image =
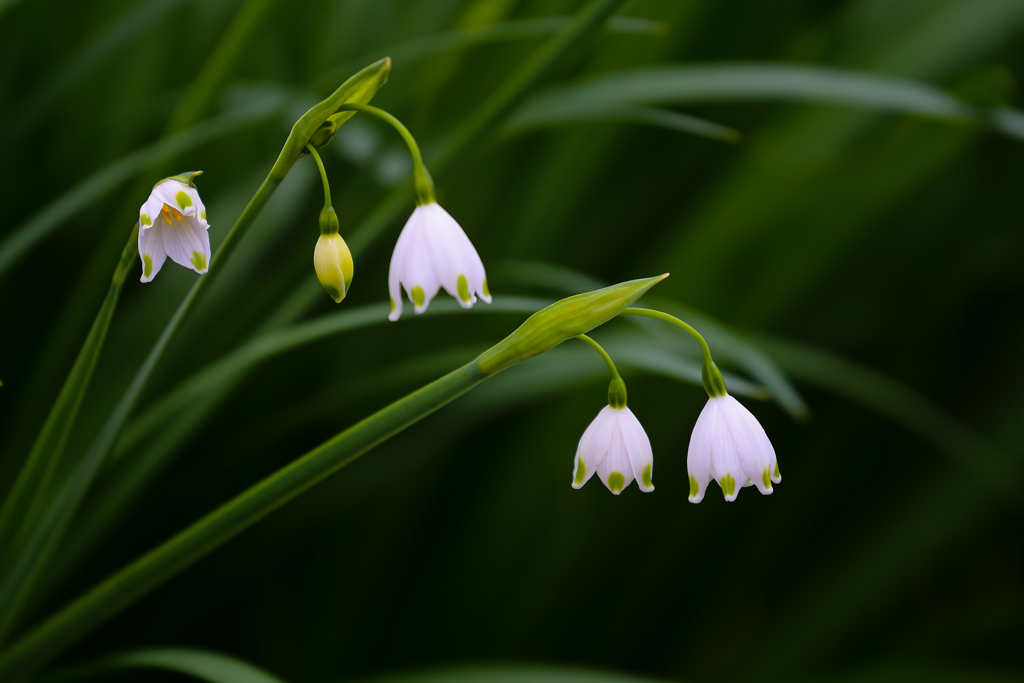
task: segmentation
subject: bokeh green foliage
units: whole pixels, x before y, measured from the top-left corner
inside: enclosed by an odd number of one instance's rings
[[[227,652],[292,681],[333,680],[452,665],[540,662],[682,680],[993,680],[1024,672],[1024,577],[1015,456],[1022,451],[1021,314],[1020,143],[981,123],[818,101],[642,98],[537,128],[496,127],[459,156],[445,157],[453,132],[581,3],[485,0],[203,0],[34,0],[0,5],[0,178],[6,199],[0,241],[29,224],[52,226],[0,274],[0,481],[8,488],[75,360],[148,187],[161,177],[196,167],[216,246],[268,172],[294,119],[358,69],[387,54],[394,59],[390,80],[373,101],[405,122],[430,160],[443,157],[437,199],[461,222],[486,262],[492,293],[550,300],[606,283],[671,271],[646,303],[682,315],[706,334],[726,375],[768,401],[746,400],[771,435],[787,478],[768,499],[746,490],[733,505],[711,494],[699,507],[686,503],[685,444],[703,401],[696,344],[674,331],[623,320],[593,333],[618,362],[656,454],[655,495],[568,486],[576,440],[605,400],[606,370],[590,348],[566,345],[499,376],[283,508],[113,620],[67,654],[64,664],[167,642]],[[512,305],[505,312],[407,316],[398,324],[344,325],[223,377],[168,412],[171,421],[122,446],[86,501],[65,553],[18,627],[19,634],[79,593],[250,485],[376,409],[476,356],[527,317]],[[661,65],[798,63],[929,83],[983,113],[1016,103],[1012,76],[1023,68],[1024,5],[1007,0],[683,1],[626,2],[615,21],[560,60],[545,82],[551,88]],[[162,361],[136,415],[145,416],[185,379],[292,323],[384,302],[389,252],[412,199],[403,189],[409,162],[401,139],[374,120],[356,115],[323,152],[342,228],[358,259],[352,291],[339,309],[320,291],[311,265],[321,195],[312,159],[297,163]],[[72,463],[89,445],[196,275],[169,266],[152,285],[128,284],[66,450]],[[126,476],[150,482],[107,534],[89,528]],[[729,353],[732,328],[750,336],[753,347]],[[804,392],[791,396],[779,368]],[[141,476],[128,463],[152,463]]]

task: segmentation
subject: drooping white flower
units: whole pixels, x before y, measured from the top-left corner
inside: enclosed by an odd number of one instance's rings
[[[140,207],[138,242],[139,253],[142,261],[142,282],[150,282],[155,278],[168,256],[178,264],[202,274],[207,272],[211,253],[206,210],[192,181],[199,171],[165,179],[155,186],[146,202]]]
[[[417,207],[406,223],[397,241],[390,264],[388,287],[391,301],[390,321],[397,321],[403,312],[402,287],[414,305],[415,314],[423,313],[442,286],[464,308],[471,308],[478,296],[487,303],[492,303],[484,268],[476,249],[457,222],[434,201]]]
[[[741,487],[754,485],[764,495],[772,494],[772,483],[782,482],[775,452],[763,428],[754,416],[730,394],[709,398],[694,427],[689,445],[687,460],[690,488],[689,501],[697,504],[703,499],[709,482],[713,479],[718,482],[727,501],[734,501]]]
[[[655,490],[652,482],[653,456],[651,444],[642,426],[628,407],[615,408],[609,405],[602,409],[583,434],[575,457],[572,487],[578,490],[596,473],[611,492],[617,495],[635,479],[641,491],[648,492]]]

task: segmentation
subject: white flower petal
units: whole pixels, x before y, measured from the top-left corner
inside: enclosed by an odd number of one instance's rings
[[[398,321],[403,311],[401,280],[410,249],[411,242],[410,235],[412,231],[409,226],[413,221],[414,213],[404,227],[396,243],[389,266],[388,286],[391,303],[391,310],[388,317],[392,321]]]
[[[653,451],[649,439],[639,421],[628,407],[624,407],[619,413],[618,424],[629,460],[632,472],[641,490],[645,492],[654,492],[654,486],[652,481],[653,473]]]
[[[153,280],[166,260],[167,254],[164,248],[162,238],[158,228],[154,226],[144,228],[140,225],[138,236],[138,245],[140,257],[142,264],[142,274],[140,281],[145,283]],[[161,222],[165,222],[159,217]],[[143,211],[146,208],[144,204]]]
[[[632,483],[634,476],[620,426],[621,414],[614,414],[615,421],[608,438],[608,450],[604,458],[598,465],[597,469],[598,475],[602,481],[611,492],[617,495]],[[610,409],[618,413],[622,409]]]
[[[169,224],[162,216],[156,225],[162,237],[164,248],[170,258],[180,265],[192,269],[201,274],[207,272],[210,258],[210,244],[207,230],[195,217],[189,216],[180,221],[174,219]]]
[[[176,210],[184,216],[199,217],[198,207],[200,203],[197,190],[179,181],[167,179],[155,186],[152,193],[171,209]]]
[[[579,444],[574,461],[572,488],[579,489],[596,473],[599,466],[604,460],[609,448],[609,437],[615,426],[614,416],[610,414],[611,408],[607,405],[595,418],[584,432]]]
[[[714,399],[709,399],[699,416],[692,432],[687,455],[687,466],[690,488],[689,501],[697,504],[704,498],[708,485],[712,478],[712,470],[711,465],[713,438],[718,427],[719,415],[718,417],[719,403]]]
[[[465,264],[463,259],[460,237],[461,229],[451,216],[435,203],[417,207],[416,212],[420,213],[422,224],[422,233],[429,252],[432,266],[436,277],[441,286],[464,308],[470,308],[475,300],[469,288]]]

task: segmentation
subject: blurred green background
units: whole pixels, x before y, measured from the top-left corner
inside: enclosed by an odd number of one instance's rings
[[[1017,474],[1024,437],[1024,233],[1021,229],[1022,146],[1009,124],[992,126],[798,97],[749,94],[772,85],[758,63],[832,67],[933,85],[986,113],[1019,103],[1013,83],[1024,68],[1024,2],[1017,0],[634,0],[556,65],[532,95],[611,74],[644,89],[646,67],[741,63],[749,91],[686,101],[649,93],[644,109],[584,107],[561,122],[518,127],[498,121],[461,153],[432,165],[459,124],[583,4],[576,0],[10,0],[0,1],[0,241],[39,224],[39,239],[0,271],[0,482],[6,491],[48,412],[102,299],[121,248],[152,183],[167,175],[198,168],[215,248],[261,182],[297,116],[377,57],[393,57],[391,79],[372,101],[406,122],[434,170],[439,202],[460,222],[484,259],[493,293],[551,300],[601,284],[671,272],[647,303],[687,308],[733,376],[759,386],[778,369],[784,376],[748,404],[773,440],[785,478],[770,498],[747,489],[730,505],[714,489],[699,507],[687,503],[686,446],[705,395],[693,378],[697,345],[670,330],[615,321],[593,335],[621,352],[631,405],[654,444],[657,494],[612,496],[596,481],[578,492],[569,488],[575,443],[605,401],[606,379],[600,357],[577,343],[515,368],[398,436],[278,511],[101,627],[63,656],[66,664],[128,648],[170,644],[216,650],[248,661],[292,682],[342,680],[453,666],[547,664],[685,681],[806,680],[1017,680],[1024,675],[1024,551]],[[469,314],[428,316],[336,334],[278,355],[183,407],[155,431],[121,448],[126,462],[149,463],[140,492],[106,533],[90,536],[87,527],[119,465],[107,468],[85,502],[55,570],[33,598],[19,633],[133,558],[358,419],[463,362],[512,331],[527,314],[486,312],[480,304]],[[143,398],[139,416],[184,379],[268,329],[385,300],[390,249],[411,207],[408,155],[399,137],[375,120],[356,115],[323,153],[344,235],[357,253],[354,288],[339,307],[317,285],[311,262],[322,192],[312,160],[300,159],[173,346]],[[88,446],[196,275],[168,264],[153,285],[128,284],[67,452],[78,455]],[[771,372],[758,376],[743,359],[759,355]],[[629,350],[648,328],[658,347]],[[150,681],[169,674],[118,674]]]

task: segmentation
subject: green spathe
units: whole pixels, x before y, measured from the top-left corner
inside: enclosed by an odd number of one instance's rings
[[[324,145],[328,144],[339,126],[355,113],[348,111],[339,113],[338,109],[345,103],[359,103],[364,104],[370,101],[376,92],[387,80],[391,66],[391,59],[386,57],[368,66],[347,80],[327,98],[309,110],[294,124],[291,132],[270,174],[274,178],[280,179],[284,177],[299,158],[307,152],[305,146],[315,137],[315,142]],[[318,132],[325,123],[327,130]]]
[[[566,340],[585,333],[616,316],[632,304],[653,286],[669,276],[665,274],[655,277],[630,281],[564,299],[549,306],[531,316],[514,332],[501,342],[480,356],[477,361],[477,366],[483,374],[493,374],[510,366],[541,354]]]

